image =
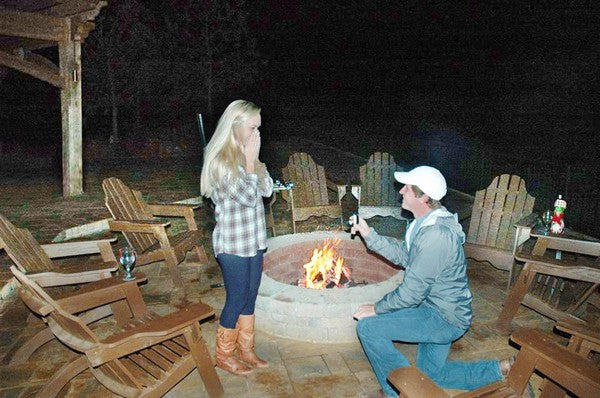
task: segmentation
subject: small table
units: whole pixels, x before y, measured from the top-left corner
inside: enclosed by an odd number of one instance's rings
[[[530,253],[526,253],[521,244],[514,258],[525,263],[521,272],[513,285],[510,289],[498,321],[498,326],[502,329],[507,330],[510,322],[516,313],[521,303],[544,315],[556,320],[562,317],[575,317],[572,313],[583,304],[600,285],[600,240],[568,229],[561,234],[546,233],[543,227],[539,226],[531,230],[530,237],[537,240]],[[564,291],[576,296],[576,302],[564,310],[558,308],[560,296]],[[574,259],[561,259],[563,251],[577,254]],[[551,256],[546,252],[549,248],[557,251],[555,256]],[[531,290],[536,284],[542,287],[537,291]],[[577,281],[573,282],[566,282],[564,278]],[[579,255],[591,256],[596,258],[585,258]],[[579,282],[589,282],[583,285]]]
[[[272,198],[269,204],[269,211],[267,215],[267,228],[272,228],[273,237],[277,236],[276,235],[274,218],[272,205],[276,202],[277,198],[277,193],[280,192],[282,193],[282,197],[286,200],[284,196],[285,194],[289,195],[287,200],[288,204],[288,209],[292,208],[293,202],[293,185],[274,185]]]

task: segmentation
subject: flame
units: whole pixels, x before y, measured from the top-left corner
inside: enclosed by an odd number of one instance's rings
[[[335,239],[332,241],[328,239],[325,241],[322,249],[314,248],[310,262],[303,265],[305,272],[304,280],[299,281],[299,284],[305,287],[315,289],[325,289],[331,281],[338,287],[343,274],[348,276],[349,270],[344,265],[344,260],[341,256],[336,258],[337,254],[335,249],[340,243],[340,239]]]

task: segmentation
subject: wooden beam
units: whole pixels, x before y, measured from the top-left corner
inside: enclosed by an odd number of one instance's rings
[[[0,64],[19,71],[49,83],[61,89],[65,87],[65,78],[60,73],[59,68],[54,65],[53,68],[50,61],[44,58],[46,62],[40,59],[44,57],[37,55],[33,55],[27,59],[15,55],[0,51]]]
[[[10,43],[2,43],[0,46],[0,51],[4,51],[10,53],[18,49],[25,48],[31,51],[33,51],[50,47],[56,47],[58,43],[39,39],[33,39],[13,37],[14,41],[13,39]]]
[[[34,13],[18,11],[0,10],[0,35],[12,36],[46,40],[57,42],[68,39],[69,27],[66,19]]]

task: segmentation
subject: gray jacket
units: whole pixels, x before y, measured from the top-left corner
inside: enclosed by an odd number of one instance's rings
[[[463,246],[465,235],[455,216],[442,207],[427,214],[425,219],[416,233],[412,242],[403,241],[393,238],[379,235],[373,228],[365,239],[368,248],[380,254],[395,264],[403,265],[405,269],[404,280],[398,287],[384,296],[374,307],[377,314],[392,312],[399,309],[411,307],[426,306],[436,309],[445,320],[454,325],[465,330],[469,328],[472,318],[471,302],[472,298],[466,273],[466,262]]]

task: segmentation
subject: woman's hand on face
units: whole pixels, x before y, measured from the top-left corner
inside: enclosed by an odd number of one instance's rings
[[[253,173],[254,163],[258,160],[258,156],[260,149],[261,141],[259,132],[253,132],[248,138],[245,145],[242,150],[246,160],[246,165],[249,172],[251,168]]]

